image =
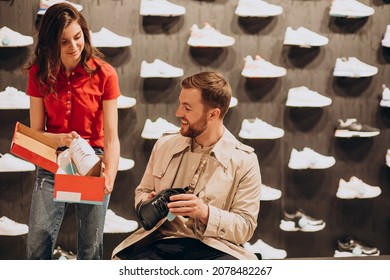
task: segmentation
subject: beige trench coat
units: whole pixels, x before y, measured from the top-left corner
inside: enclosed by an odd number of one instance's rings
[[[257,259],[254,254],[245,250],[241,245],[250,240],[257,226],[257,220],[260,207],[260,193],[261,179],[259,163],[254,149],[241,143],[225,128],[224,134],[211,151],[211,155],[215,157],[218,163],[214,172],[205,186],[195,189],[194,194],[209,205],[209,218],[207,226],[195,219],[195,233],[201,241],[209,246],[227,253],[239,259]],[[191,138],[184,137],[179,134],[162,136],[156,143],[154,147],[143,177],[135,192],[135,205],[147,197],[152,190],[158,192],[172,186],[181,158],[191,145]],[[118,253],[148,236],[166,221],[162,220],[151,230],[147,231],[142,228],[133,233],[116,247],[112,254],[112,259],[118,259]],[[207,187],[207,192],[203,191]]]

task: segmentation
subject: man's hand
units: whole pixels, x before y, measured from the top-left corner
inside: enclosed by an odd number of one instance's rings
[[[167,205],[171,213],[175,215],[187,216],[199,219],[202,223],[207,224],[209,215],[208,205],[203,202],[203,201],[193,194],[177,194],[170,197],[171,202]]]
[[[148,201],[149,200],[153,198],[156,196],[156,192],[154,191],[153,191],[149,193],[147,197]]]

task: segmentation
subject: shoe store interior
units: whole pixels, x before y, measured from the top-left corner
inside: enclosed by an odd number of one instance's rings
[[[233,98],[224,121],[226,128],[243,143],[254,148],[259,160],[262,179],[262,190],[257,228],[251,240],[243,244],[246,249],[261,254],[263,259],[306,259],[361,258],[389,259],[390,253],[390,0],[384,0],[153,0],[72,0],[72,4],[83,14],[89,24],[92,41],[118,73],[121,95],[118,100],[120,155],[119,169],[107,212],[104,233],[104,259],[110,259],[114,248],[139,227],[134,206],[134,192],[141,179],[156,140],[167,130],[177,130],[181,123],[175,115],[181,79],[199,72],[211,70],[221,72],[233,88]],[[0,260],[25,260],[30,206],[36,166],[12,154],[10,150],[16,122],[29,126],[29,99],[26,93],[28,75],[21,70],[33,54],[40,21],[49,5],[62,1],[42,0],[0,0]],[[54,255],[57,259],[76,259],[77,235],[74,203],[70,204],[60,230]]]

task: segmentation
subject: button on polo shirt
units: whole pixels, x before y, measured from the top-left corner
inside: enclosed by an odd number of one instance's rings
[[[62,68],[57,75],[57,79],[56,94],[43,95],[47,87],[40,89],[38,80],[35,75],[39,68],[35,65],[29,70],[29,78],[27,92],[30,96],[43,98],[46,114],[46,131],[52,133],[67,133],[75,131],[89,141],[90,145],[103,148],[104,143],[103,128],[103,114],[102,101],[107,100],[114,99],[120,96],[120,92],[117,73],[113,67],[107,63],[100,62],[99,60],[90,60],[88,64],[92,69],[96,69],[100,63],[101,68],[91,76],[83,70],[79,64],[68,77]]]

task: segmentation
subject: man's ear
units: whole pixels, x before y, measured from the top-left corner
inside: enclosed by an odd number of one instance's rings
[[[215,119],[219,118],[221,112],[219,108],[215,108],[211,110],[209,114],[210,118],[211,119]]]

